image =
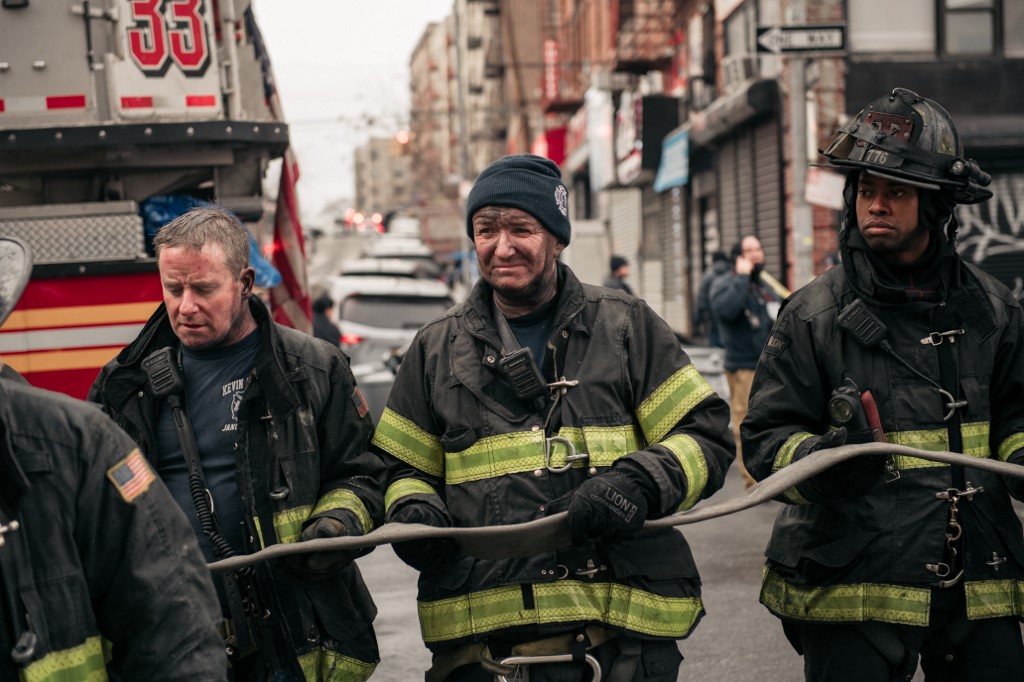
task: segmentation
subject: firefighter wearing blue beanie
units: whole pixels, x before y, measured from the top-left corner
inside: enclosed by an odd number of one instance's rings
[[[552,160],[530,154],[507,155],[494,162],[479,175],[468,196],[466,213],[467,219],[467,234],[473,239],[472,218],[476,211],[487,206],[496,206],[518,208],[534,216],[544,228],[565,245],[569,245],[571,230],[568,214],[568,192],[561,180],[561,170]]]

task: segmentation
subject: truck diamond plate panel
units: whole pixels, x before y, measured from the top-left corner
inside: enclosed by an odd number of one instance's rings
[[[110,205],[103,204],[49,205],[0,209],[0,234],[19,238],[31,245],[36,264],[87,261],[133,260],[145,257],[145,245],[142,219],[135,211],[135,202],[118,202]]]

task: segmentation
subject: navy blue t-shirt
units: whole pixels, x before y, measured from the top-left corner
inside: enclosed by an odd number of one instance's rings
[[[238,433],[238,409],[254,365],[260,341],[260,333],[254,332],[232,346],[197,351],[182,347],[180,357],[186,384],[185,406],[195,435],[206,482],[214,501],[214,511],[224,536],[236,553],[244,553],[243,513],[236,475],[236,460],[234,446]],[[164,401],[160,408],[157,429],[157,471],[193,525],[201,549],[208,563],[218,559],[200,526],[188,484],[188,466],[181,449],[170,406]],[[219,593],[221,581],[216,581]]]
[[[535,361],[542,372],[546,362],[547,346],[553,323],[552,315],[558,305],[558,297],[556,297],[527,314],[517,317],[506,319],[513,334],[520,346],[531,349]]]

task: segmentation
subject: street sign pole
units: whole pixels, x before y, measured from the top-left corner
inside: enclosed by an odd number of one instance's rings
[[[807,149],[807,133],[806,65],[809,58],[824,56],[839,56],[845,53],[845,26],[839,25],[798,25],[758,27],[757,32],[757,51],[785,57],[789,70],[792,200],[792,283],[794,290],[810,282],[814,274],[813,251],[814,242],[812,209],[806,200],[805,192],[808,166]]]
[[[803,57],[796,57],[789,60],[791,104],[792,198],[793,221],[792,230],[794,251],[793,256],[793,288],[797,289],[809,282],[813,276],[813,222],[811,208],[805,197],[808,161],[807,156],[806,84],[805,77],[807,60]]]

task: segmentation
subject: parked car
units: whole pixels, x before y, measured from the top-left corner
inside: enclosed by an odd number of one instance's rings
[[[421,274],[427,277],[437,278],[441,277],[442,270],[432,251],[421,240],[413,238],[388,236],[386,235],[373,242],[364,249],[363,256],[369,258],[407,261],[419,265],[421,270]]]
[[[385,276],[415,278],[437,278],[440,270],[435,263],[426,263],[416,259],[394,258],[385,258],[361,258],[345,261],[341,264],[339,276]]]
[[[411,340],[420,327],[444,313],[453,303],[448,287],[441,280],[378,276],[339,276],[330,278],[321,283],[335,302],[330,317],[341,329],[341,347],[354,365],[366,362],[378,362],[386,359]]]

